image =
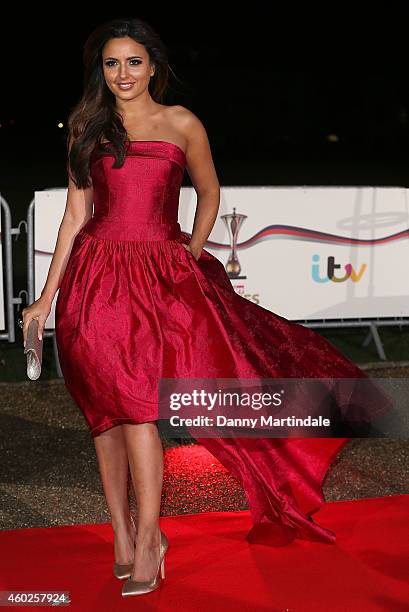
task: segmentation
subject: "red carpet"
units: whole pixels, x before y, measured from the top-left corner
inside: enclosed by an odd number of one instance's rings
[[[124,599],[121,594],[121,582],[112,576],[113,536],[110,524],[7,530],[0,532],[0,590],[68,590],[72,603],[66,607],[73,610],[110,612],[127,609],[189,611],[214,611],[233,612],[237,610],[279,612],[355,611],[360,612],[409,610],[408,568],[409,564],[409,494],[389,497],[327,503],[316,515],[318,521],[337,532],[337,543],[332,545],[297,540],[287,547],[274,548],[246,543],[243,537],[251,525],[249,511],[219,512],[162,517],[161,525],[171,541],[165,564],[166,577],[158,591],[141,596]]]

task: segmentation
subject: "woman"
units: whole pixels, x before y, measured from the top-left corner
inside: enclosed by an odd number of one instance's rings
[[[115,576],[128,579],[122,590],[124,596],[151,592],[160,584],[168,541],[159,524],[164,455],[157,427],[158,409],[157,385],[159,378],[207,377],[256,378],[283,377],[344,377],[365,379],[365,375],[322,337],[249,301],[235,293],[220,261],[203,249],[218,214],[220,188],[204,126],[192,112],[181,106],[165,106],[161,102],[168,78],[167,52],[163,43],[149,25],[135,18],[102,24],[89,37],[85,46],[85,87],[82,99],[69,117],[68,198],[48,276],[40,298],[23,310],[25,340],[30,319],[38,319],[40,336],[58,288],[56,307],[56,339],[66,386],[83,412],[95,444],[104,491],[114,530]],[[253,439],[197,437],[239,480],[245,489],[254,524],[246,539],[275,546],[289,543],[297,537],[333,543],[336,534],[314,523],[310,515],[323,503],[321,487],[327,468],[347,438],[299,438]],[[181,232],[177,219],[179,194],[185,168],[199,197],[192,235]],[[389,404],[372,384],[362,407],[381,413]],[[127,492],[128,461],[138,508],[137,526],[130,516]],[[354,396],[343,402],[340,396],[339,407],[352,407]]]

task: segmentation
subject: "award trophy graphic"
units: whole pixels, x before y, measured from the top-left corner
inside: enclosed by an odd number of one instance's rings
[[[237,242],[239,230],[247,217],[245,214],[236,213],[236,208],[233,206],[233,213],[221,215],[221,219],[225,222],[228,231],[231,247],[231,251],[225,268],[229,278],[236,279],[243,279],[248,278],[244,275],[240,275],[241,270],[241,266],[237,256]]]

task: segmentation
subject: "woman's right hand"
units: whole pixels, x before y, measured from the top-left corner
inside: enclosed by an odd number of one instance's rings
[[[22,310],[23,328],[22,326],[23,336],[23,343],[25,347],[29,324],[34,319],[38,319],[38,336],[41,341],[45,323],[51,311],[51,302],[46,298],[42,296]]]

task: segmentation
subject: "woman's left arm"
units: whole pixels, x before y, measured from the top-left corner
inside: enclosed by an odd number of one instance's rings
[[[198,259],[216,220],[220,202],[220,186],[213,160],[207,133],[202,123],[195,114],[183,107],[178,107],[184,109],[180,121],[187,144],[186,157],[186,168],[188,172],[193,186],[197,194],[197,204],[190,243],[184,246]]]

